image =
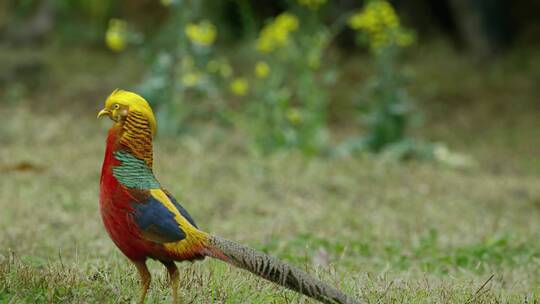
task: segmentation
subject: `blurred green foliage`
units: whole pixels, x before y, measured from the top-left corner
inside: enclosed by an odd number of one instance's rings
[[[408,95],[404,87],[405,78],[398,65],[402,49],[414,43],[414,34],[403,27],[393,7],[387,1],[375,0],[367,3],[365,7],[351,16],[348,21],[348,25],[357,32],[357,43],[366,46],[369,50],[375,62],[376,71],[372,79],[365,84],[358,102],[358,107],[363,120],[367,126],[367,134],[361,138],[350,140],[344,144],[341,148],[355,152],[367,150],[378,153],[389,148],[397,152],[395,156],[399,158],[414,156],[424,157],[424,153],[416,153],[421,150],[417,146],[417,142],[407,139],[406,132],[409,122],[411,107]]]
[[[256,147],[265,152],[269,152],[284,148],[297,148],[306,154],[316,154],[322,151],[326,144],[326,117],[328,98],[324,87],[325,83],[319,78],[330,73],[327,66],[321,67],[322,55],[328,44],[328,33],[326,28],[319,23],[310,23],[306,20],[311,16],[295,15],[291,13],[282,13],[263,27],[255,43],[260,61],[254,66],[255,81],[253,91],[253,102],[249,105],[248,114],[244,120],[244,127],[250,131]]]
[[[328,92],[336,80],[338,71],[329,49],[338,33],[344,30],[347,18],[354,12],[345,12],[329,25],[321,9],[327,1],[289,1],[288,10],[267,20],[258,29],[249,1],[236,1],[243,21],[248,25],[248,40],[244,42],[246,55],[243,61],[234,67],[222,52],[225,42],[220,41],[221,27],[212,17],[203,1],[169,0],[160,2],[169,12],[169,16],[154,36],[136,42],[138,36],[128,31],[116,20],[110,21],[105,40],[111,50],[119,52],[124,50],[128,44],[142,48],[152,66],[137,90],[155,105],[162,132],[175,134],[189,129],[189,120],[200,114],[225,121],[242,129],[250,136],[253,148],[263,154],[283,149],[298,149],[307,155],[315,155],[332,150],[328,145],[327,118]],[[401,27],[397,16],[390,4],[382,0],[368,1],[364,10],[350,17],[349,25],[360,32],[359,37],[365,40],[378,69],[371,86],[362,90],[369,100],[363,106],[369,133],[360,140],[367,150],[378,153],[390,145],[402,142],[405,138],[408,108],[397,63],[400,48],[412,43],[413,35]],[[205,113],[205,108],[199,105],[211,102],[213,113]],[[259,33],[252,38],[249,33],[254,31]]]
[[[363,8],[333,11],[333,4],[325,0],[289,0],[282,3],[282,9],[262,18],[256,12],[253,5],[261,5],[248,0],[223,1],[169,0],[121,3],[113,0],[93,1],[92,0],[54,1],[61,37],[72,37],[71,32],[85,32],[72,23],[88,29],[88,39],[92,40],[94,30],[100,31],[100,41],[119,56],[137,56],[146,63],[147,69],[138,86],[131,88],[144,96],[155,108],[161,133],[176,135],[187,132],[195,125],[191,122],[201,119],[227,124],[241,129],[247,134],[254,150],[266,154],[274,151],[296,149],[307,155],[319,155],[333,152],[328,129],[328,107],[330,103],[330,93],[340,74],[334,50],[337,35],[351,29],[356,33],[358,45],[366,50],[372,58],[376,71],[371,80],[354,88],[356,100],[340,101],[357,104],[360,110],[358,115],[367,127],[366,134],[354,137],[338,147],[340,153],[399,151],[396,157],[421,156],[418,141],[409,139],[406,134],[412,108],[404,85],[404,78],[400,70],[401,50],[414,42],[414,33],[404,28],[390,2],[383,0],[366,1]],[[25,0],[15,5],[21,14],[31,14],[38,3],[32,0]],[[224,22],[224,15],[230,12],[231,6],[239,19],[241,31],[237,31],[231,23]],[[230,39],[236,32],[242,39]],[[78,18],[82,22],[71,22]],[[229,49],[238,51],[234,55]]]

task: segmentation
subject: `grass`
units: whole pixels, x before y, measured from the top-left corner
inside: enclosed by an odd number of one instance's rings
[[[294,153],[261,158],[246,152],[242,133],[210,128],[181,139],[159,137],[156,144],[156,174],[164,186],[177,196],[203,229],[252,246],[288,261],[370,303],[535,303],[540,300],[540,188],[538,183],[540,174],[537,109],[533,104],[539,95],[533,84],[537,76],[532,68],[523,75],[507,73],[515,59],[510,56],[490,70],[494,77],[486,77],[454,54],[436,52],[424,63],[413,57],[414,71],[425,85],[412,87],[429,114],[428,127],[418,131],[424,136],[446,142],[459,151],[474,156],[478,166],[459,170],[432,163],[396,163],[370,157],[334,159],[317,158],[305,159]],[[130,303],[137,299],[138,279],[133,268],[112,244],[102,226],[98,210],[98,183],[106,130],[109,122],[95,120],[95,115],[102,100],[123,74],[125,67],[102,76],[115,61],[107,56],[97,54],[88,70],[77,66],[79,50],[63,53],[67,66],[53,66],[48,86],[54,91],[43,88],[1,105],[0,158],[0,303]],[[180,294],[186,303],[315,303],[246,273],[209,259],[203,262],[180,264],[182,282]],[[165,272],[158,263],[150,262],[154,280],[146,303],[159,303],[170,301]],[[433,62],[439,63],[458,79],[466,79],[463,84],[449,85],[449,75],[436,73]],[[508,107],[491,115],[485,114],[503,104],[508,96],[518,96],[517,109]],[[61,84],[72,65],[81,72],[71,76],[75,87]],[[446,101],[455,95],[465,98],[464,104]]]

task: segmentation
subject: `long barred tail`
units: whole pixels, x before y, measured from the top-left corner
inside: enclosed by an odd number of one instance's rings
[[[249,247],[215,236],[211,236],[207,248],[207,255],[224,261],[249,271],[263,278],[276,283],[327,304],[360,304],[360,302],[349,297],[339,290],[326,284],[314,278],[302,271],[277,259],[255,250]]]

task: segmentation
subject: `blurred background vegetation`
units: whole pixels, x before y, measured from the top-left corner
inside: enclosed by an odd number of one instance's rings
[[[247,147],[254,152],[264,154],[287,150],[298,150],[307,155],[341,156],[366,152],[383,153],[393,158],[445,159],[456,164],[470,163],[470,159],[451,151],[436,138],[426,139],[416,134],[435,107],[426,101],[419,90],[427,91],[434,87],[415,65],[430,65],[437,77],[451,73],[442,61],[446,55],[454,60],[467,60],[482,79],[497,73],[493,67],[510,56],[510,64],[535,71],[530,76],[538,79],[538,57],[531,55],[538,47],[540,23],[528,1],[481,0],[411,1],[294,0],[268,1],[231,0],[223,1],[165,0],[158,1],[84,0],[63,1],[44,0],[5,1],[0,5],[0,33],[3,56],[0,82],[4,103],[33,98],[43,90],[50,91],[52,74],[56,66],[69,64],[61,58],[63,53],[78,51],[81,64],[94,58],[110,58],[103,71],[127,69],[115,79],[94,83],[103,100],[106,91],[118,86],[139,92],[156,108],[161,134],[180,136],[197,131],[198,126],[210,124],[224,130],[237,130],[245,135]],[[453,79],[451,74],[443,81],[449,81],[453,95],[463,92],[462,87],[472,85],[462,78]],[[460,98],[434,98],[439,107],[457,107]],[[70,71],[66,71],[65,80],[61,80],[62,86],[76,87],[69,77]],[[438,54],[433,62],[426,62],[432,53]],[[509,104],[527,100],[508,100]],[[62,98],[53,98],[60,104]]]

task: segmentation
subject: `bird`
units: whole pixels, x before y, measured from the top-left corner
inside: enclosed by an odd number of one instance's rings
[[[164,265],[168,273],[173,303],[178,303],[179,271],[175,262],[202,260],[207,257],[218,259],[248,271],[265,279],[327,304],[356,304],[361,303],[338,289],[314,278],[305,272],[273,257],[249,247],[203,231],[197,225],[192,217],[168,191],[163,188],[153,173],[153,142],[157,129],[157,122],[150,105],[143,97],[133,92],[115,89],[105,101],[104,108],[98,112],[97,118],[109,117],[113,122],[108,132],[100,180],[99,209],[104,226],[111,239],[119,249],[134,265],[140,277],[139,303],[143,304],[151,281],[151,275],[146,264],[148,259],[157,260]]]

